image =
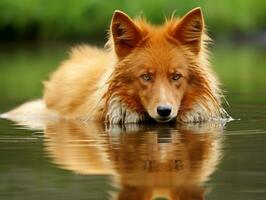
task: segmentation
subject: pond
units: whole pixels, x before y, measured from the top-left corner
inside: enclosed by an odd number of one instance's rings
[[[81,123],[76,121],[56,120],[40,120],[34,119],[23,121],[24,125],[1,119],[0,125],[0,199],[8,200],[51,199],[88,199],[96,200],[119,199],[123,200],[156,199],[210,199],[259,200],[265,199],[266,190],[266,70],[265,49],[260,47],[227,45],[218,44],[213,49],[213,57],[212,61],[222,83],[229,106],[225,104],[226,111],[236,120],[222,124],[215,123],[179,125],[167,124],[147,125],[107,126],[97,123]],[[0,87],[1,91],[0,106],[0,112],[4,112],[27,100],[40,97],[42,88],[41,81],[47,78],[49,74],[64,57],[69,45],[60,45],[50,44],[18,48],[13,46],[0,49]]]

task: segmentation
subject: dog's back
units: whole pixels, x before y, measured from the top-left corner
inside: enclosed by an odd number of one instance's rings
[[[104,83],[108,77],[109,71],[112,66],[108,65],[108,53],[95,47],[85,46],[79,46],[71,51],[71,54],[69,59],[63,62],[59,69],[53,74],[48,82],[45,82],[44,101],[49,109],[56,110],[62,116],[66,115],[70,118],[77,118],[82,115],[90,117],[92,115],[100,100],[101,94],[105,87]]]

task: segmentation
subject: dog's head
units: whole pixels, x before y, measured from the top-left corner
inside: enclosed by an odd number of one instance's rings
[[[184,121],[193,121],[194,117],[188,116],[188,113],[196,109],[205,111],[212,108],[208,108],[209,100],[217,103],[215,95],[209,85],[214,75],[208,71],[207,66],[207,60],[204,47],[204,39],[206,39],[204,32],[204,22],[202,12],[200,8],[195,8],[181,18],[175,18],[173,17],[160,26],[152,26],[142,19],[137,19],[133,20],[127,15],[119,10],[115,12],[112,19],[109,44],[117,56],[117,64],[112,77],[114,81],[113,88],[127,106],[140,112],[146,112],[155,120],[161,122],[166,122],[178,117]],[[205,105],[204,108],[198,103],[199,99]],[[199,115],[198,120],[204,117]]]

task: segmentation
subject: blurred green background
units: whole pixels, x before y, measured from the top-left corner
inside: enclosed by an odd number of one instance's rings
[[[0,105],[0,113],[26,100],[40,97],[42,93],[42,83],[67,55],[70,48],[76,44],[89,43],[96,45],[103,45],[106,40],[106,35],[114,9],[120,9],[132,16],[142,14],[150,21],[154,23],[161,23],[175,11],[177,16],[181,16],[193,8],[198,6],[202,8],[210,35],[215,41],[211,48],[212,55],[211,60],[220,78],[229,100],[232,96],[240,101],[248,101],[234,94],[248,93],[253,95],[246,95],[247,100],[256,94],[265,95],[266,72],[265,68],[266,64],[265,57],[266,35],[266,1],[262,0],[227,0],[219,1],[199,0],[195,1],[191,0],[182,1],[174,0],[167,1],[161,0],[154,1],[150,0],[79,0],[75,1],[69,0],[60,1],[32,0],[0,0],[0,88],[1,92]],[[257,98],[258,102],[263,102],[262,98]]]
[[[261,30],[266,27],[265,22],[266,2],[263,0],[226,0],[220,1],[198,0],[188,0],[184,1],[176,0],[171,0],[167,1],[163,0],[108,0],[56,0],[52,1],[42,0],[0,0],[0,26],[1,36],[11,39],[14,36],[21,39],[36,37],[37,38],[54,38],[91,37],[96,37],[104,35],[108,26],[112,14],[115,9],[120,9],[133,16],[142,12],[151,22],[158,23],[163,21],[165,16],[170,16],[173,11],[178,15],[182,15],[194,7],[201,6],[205,14],[206,20],[210,30],[214,34],[220,35],[225,34],[231,34],[236,32],[241,33],[253,33]],[[11,35],[4,35],[7,33]]]

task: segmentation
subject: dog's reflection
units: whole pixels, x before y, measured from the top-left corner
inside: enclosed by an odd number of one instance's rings
[[[45,144],[47,151],[55,163],[65,169],[71,170],[77,173],[86,174],[109,174],[114,176],[113,183],[120,186],[121,189],[119,193],[112,195],[112,199],[134,200],[151,199],[158,197],[164,197],[169,199],[182,200],[197,200],[204,199],[205,191],[203,184],[213,172],[220,159],[221,155],[222,127],[216,124],[178,125],[156,125],[142,126],[136,125],[104,127],[100,124],[94,123],[83,123],[70,121],[58,120],[59,121],[48,122],[45,127]]]

